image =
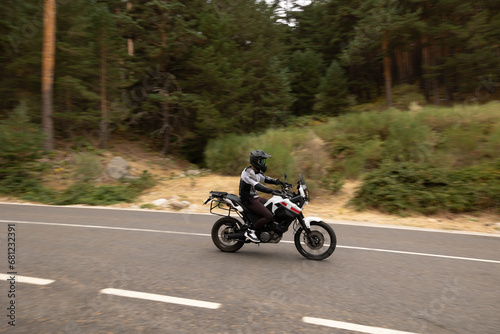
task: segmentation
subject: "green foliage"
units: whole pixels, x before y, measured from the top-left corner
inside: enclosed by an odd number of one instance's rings
[[[420,92],[418,87],[415,85],[403,84],[393,88],[393,106],[401,110],[409,110],[412,103],[416,103],[421,106],[425,105],[426,101],[424,95]]]
[[[349,103],[347,99],[348,88],[348,84],[343,70],[337,61],[333,61],[326,71],[325,75],[321,80],[316,98],[316,102],[314,109],[324,114],[333,116],[341,114],[347,111]]]
[[[41,143],[43,140],[43,135],[38,127],[30,123],[28,116],[29,109],[24,99],[9,115],[7,119],[0,124],[0,166],[4,169],[21,165],[24,163],[29,163],[34,161],[42,156],[42,148]]]
[[[406,110],[411,102],[457,103],[461,101],[482,103],[497,96],[500,66],[497,42],[500,38],[498,5],[495,1],[365,0],[335,0],[313,1],[303,6],[297,3],[282,12],[276,10],[283,4],[249,0],[223,0],[211,1],[189,0],[101,1],[76,0],[59,4],[57,11],[57,50],[54,81],[54,121],[56,138],[70,139],[80,136],[88,137],[93,145],[104,139],[104,130],[125,129],[148,135],[164,153],[179,152],[187,153],[192,161],[202,161],[205,144],[211,139],[231,133],[245,134],[287,124],[291,116],[337,115],[346,112],[365,111],[369,108],[384,109],[383,92],[384,83],[382,42],[386,42],[392,70],[394,106]],[[29,117],[39,123],[41,48],[43,41],[43,6],[39,0],[1,2],[0,11],[5,14],[0,21],[0,72],[4,75],[0,87],[0,117],[4,117],[22,99],[33,102]],[[368,106],[347,106],[346,95],[353,101],[370,102]],[[293,25],[283,24],[288,18]]]
[[[429,163],[442,168],[455,168],[488,162],[497,154],[500,140],[500,115],[497,102],[465,111],[460,108],[437,108],[430,106],[414,112],[400,111],[393,109],[380,112],[374,111],[357,114],[350,113],[322,122],[308,118],[297,119],[304,128],[297,129],[295,124],[288,128],[279,130],[269,130],[261,135],[226,136],[209,142],[206,152],[206,162],[210,169],[236,176],[248,162],[248,154],[251,150],[263,147],[273,155],[270,164],[289,173],[301,172],[318,181],[326,177],[331,173],[338,173],[342,178],[357,179],[367,172],[375,170],[382,164],[400,162]]]
[[[321,181],[321,185],[324,189],[328,190],[331,194],[335,194],[339,192],[342,188],[345,182],[344,178],[343,178],[339,175],[335,173],[332,173]]]
[[[99,177],[103,171],[103,167],[101,166],[99,158],[94,154],[86,152],[72,154],[76,162],[75,177],[77,180],[84,183],[90,181]]]
[[[349,113],[323,123],[314,128],[314,133],[327,142],[335,170],[342,173],[349,178],[357,178],[366,172],[376,169],[383,162],[409,162],[430,163],[441,168],[453,168],[473,165],[490,161],[493,157],[498,156],[500,119],[498,103],[494,102],[485,105],[474,107],[437,108],[432,106],[426,106],[422,110],[413,112],[399,111],[394,109],[385,111],[370,111],[357,114]]]
[[[232,135],[223,137],[210,141],[205,152],[207,168],[229,175],[239,175],[243,169],[249,165],[249,155],[252,150],[261,149],[272,155],[272,158],[267,160],[268,174],[280,177],[285,172],[291,176],[302,172],[306,175],[313,175],[318,179],[327,175],[328,164],[328,154],[323,142],[312,132],[306,129],[291,128],[279,130],[269,130],[260,135],[246,135],[238,136]]]
[[[384,145],[384,156],[392,161],[399,162],[423,162],[427,161],[432,153],[432,150],[435,144],[434,139],[434,135],[430,128],[426,125],[416,121],[412,115],[407,113],[399,113],[391,123],[388,128],[388,136]]]
[[[43,151],[42,147],[43,139],[43,135],[38,127],[30,123],[27,115],[29,110],[26,101],[22,101],[19,106],[12,111],[7,120],[3,121],[0,125],[0,192],[17,195],[39,187],[39,178],[38,174],[45,166],[37,161],[42,157]]]
[[[249,163],[249,155],[251,151],[250,147],[250,143],[253,138],[253,136],[228,135],[228,136],[223,137],[210,141],[205,150],[205,164],[211,169],[227,175],[238,175],[244,167],[246,167]]]
[[[427,214],[432,214],[442,211],[448,211],[458,213],[489,209],[500,211],[500,162],[496,162],[479,166],[450,170],[412,163],[390,164],[370,173],[365,177],[362,185],[357,191],[350,203],[359,209],[372,208],[391,213],[417,212]]]
[[[313,109],[315,96],[317,93],[324,70],[323,61],[320,54],[308,49],[303,51],[299,50],[292,53],[289,62],[289,66],[291,73],[291,85],[292,91],[296,98],[295,102],[292,106],[292,110],[295,115],[303,115],[310,114]]]
[[[94,205],[110,205],[122,202],[132,202],[145,190],[153,186],[155,182],[151,174],[145,171],[138,179],[122,180],[120,185],[107,185],[97,186],[88,182],[78,182],[72,185],[62,192],[50,198],[44,199],[52,204],[61,205],[83,204]],[[32,199],[34,196],[25,196],[26,199]]]
[[[384,163],[421,163],[447,169],[463,168],[485,163],[497,157],[500,149],[499,104],[478,105],[497,97],[500,72],[498,45],[500,31],[497,1],[431,0],[336,0],[314,1],[305,6],[297,5],[283,15],[295,21],[293,27],[281,23],[275,4],[252,0],[230,1],[173,0],[168,2],[153,0],[127,2],[116,0],[94,2],[75,0],[60,2],[58,7],[57,52],[55,68],[54,115],[56,137],[77,141],[88,148],[97,143],[102,125],[109,125],[108,130],[128,129],[147,134],[168,153],[173,149],[189,154],[190,160],[201,161],[206,151],[206,163],[216,170],[235,175],[248,163],[248,152],[256,148],[266,149],[275,157],[269,161],[274,171],[293,173],[303,171],[317,180],[327,179],[326,187],[336,188],[339,183],[331,174],[344,178],[357,178],[380,167]],[[39,0],[1,2],[0,37],[0,119],[5,120],[0,126],[0,191],[49,198],[54,195],[39,186],[42,135],[32,122],[40,122],[40,79],[43,8]],[[383,46],[387,46],[393,82],[393,98],[396,109],[407,110],[410,103],[471,101],[478,104],[452,108],[427,107],[410,112],[383,110]],[[75,178],[82,182],[95,179],[99,173],[96,157],[82,156]],[[346,97],[370,103],[347,109]],[[8,116],[19,101],[23,101],[18,116]],[[321,119],[321,115],[342,115],[328,121]],[[294,128],[267,131],[289,124]],[[101,197],[113,191],[103,187]],[[77,185],[70,193],[79,193]],[[133,53],[126,52],[133,43]]]

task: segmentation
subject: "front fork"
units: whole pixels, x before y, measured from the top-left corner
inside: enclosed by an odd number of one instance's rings
[[[309,223],[305,221],[303,213],[301,212],[297,218],[300,224],[301,225],[305,232],[307,237],[309,238],[311,233],[310,224],[307,224]]]
[[[298,218],[299,222],[305,232],[305,239],[308,244],[313,247],[321,246],[322,242],[322,241],[318,236],[317,234],[311,232],[311,222],[314,221],[322,221],[321,218],[317,217],[312,217],[304,218],[303,214],[301,212]]]

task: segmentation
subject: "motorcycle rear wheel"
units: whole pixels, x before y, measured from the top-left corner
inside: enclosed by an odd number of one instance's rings
[[[335,250],[337,241],[335,233],[329,225],[322,221],[313,221],[311,224],[311,233],[309,238],[306,232],[302,227],[298,228],[294,236],[295,245],[299,253],[308,259],[320,261],[329,257]]]
[[[235,239],[228,239],[224,234],[232,233],[236,233],[240,232],[240,228],[237,220],[233,218],[229,217],[223,217],[215,222],[212,228],[211,234],[213,242],[217,248],[224,252],[236,252],[244,245],[243,241]]]

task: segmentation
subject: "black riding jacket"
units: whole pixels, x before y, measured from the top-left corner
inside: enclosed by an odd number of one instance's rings
[[[264,175],[263,173],[256,173],[254,169],[250,166],[242,171],[240,180],[239,191],[239,195],[242,201],[245,202],[249,201],[250,199],[258,197],[257,190],[266,193],[271,193],[273,190],[267,187],[259,182],[263,182],[273,184],[277,184],[280,182],[278,180]]]

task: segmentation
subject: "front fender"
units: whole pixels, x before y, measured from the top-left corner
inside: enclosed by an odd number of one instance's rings
[[[307,228],[310,229],[311,223],[311,222],[316,221],[322,221],[322,219],[318,217],[304,217],[304,222]]]

